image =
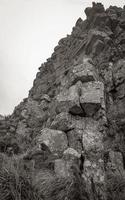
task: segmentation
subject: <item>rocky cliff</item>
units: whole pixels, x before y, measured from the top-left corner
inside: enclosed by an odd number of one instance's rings
[[[119,8],[115,6],[110,6],[106,11],[101,3],[93,3],[92,7],[84,9],[87,17],[85,21],[79,18],[72,30],[72,33],[59,41],[58,46],[55,47],[54,52],[47,62],[41,65],[34,81],[32,89],[29,92],[28,98],[23,100],[15,109],[12,115],[0,120],[0,147],[1,155],[6,154],[10,157],[14,155],[23,158],[23,162],[29,163],[33,162],[34,170],[38,172],[42,169],[46,170],[46,174],[49,171],[62,180],[70,178],[77,172],[78,177],[73,182],[77,189],[74,195],[66,196],[67,188],[65,188],[65,196],[54,196],[47,193],[48,187],[46,182],[45,191],[41,194],[44,199],[56,199],[65,200],[72,199],[112,200],[116,199],[125,200],[125,111],[125,8]],[[81,187],[77,187],[76,182],[79,182]],[[57,186],[56,191],[61,192]],[[53,179],[49,178],[52,185]]]

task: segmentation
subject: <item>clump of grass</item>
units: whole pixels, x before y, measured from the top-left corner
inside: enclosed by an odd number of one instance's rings
[[[0,200],[42,200],[42,198],[40,198],[34,188],[33,188],[31,179],[29,175],[27,174],[23,168],[21,169],[19,165],[20,163],[20,159],[16,158],[10,158],[4,155],[3,162],[0,172]]]
[[[109,175],[108,173],[107,180],[107,199],[110,200],[125,200],[125,174],[114,173],[110,173]]]
[[[33,184],[35,188],[37,188],[39,195],[43,197],[43,199],[48,200],[77,200],[89,200],[88,194],[87,194],[85,185],[81,180],[81,178],[75,175],[73,175],[69,177],[58,177],[51,171],[49,171],[43,170],[38,172],[34,178]]]
[[[0,171],[0,200],[77,200],[90,200],[86,191],[86,187],[79,173],[75,167],[73,170],[74,171],[71,176],[67,177],[59,177],[55,174],[54,170],[48,169],[36,169],[31,166],[29,170],[28,171],[24,168],[25,164],[25,162],[23,159],[23,155],[21,156],[17,156],[7,157],[7,155],[3,154],[1,154],[2,159],[2,163]]]

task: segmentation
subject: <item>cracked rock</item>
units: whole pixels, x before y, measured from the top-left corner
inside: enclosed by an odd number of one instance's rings
[[[66,132],[71,130],[74,129],[79,129],[83,130],[85,127],[85,121],[83,117],[78,116],[74,116],[66,112],[61,112],[63,113],[58,114],[55,118],[51,125],[52,130],[53,129],[57,129],[62,131],[66,131]]]
[[[61,159],[56,159],[55,161],[55,165],[54,170],[57,176],[60,177],[70,177],[74,174],[73,173],[72,167],[74,166],[74,167],[78,165],[79,165],[79,160],[81,155],[75,150],[72,148],[68,148],[68,149],[64,151],[63,156],[63,158]]]
[[[56,99],[57,101],[57,106],[56,110],[60,113],[60,112],[64,112],[68,111],[70,113],[74,115],[82,115],[83,113],[83,111],[79,103],[79,92],[80,86],[79,88],[79,83],[82,84],[80,83],[82,82],[77,82],[77,84],[72,86],[68,89],[63,90],[57,97]]]
[[[64,132],[57,130],[50,129],[48,128],[43,128],[45,129],[41,130],[41,134],[38,136],[37,140],[39,144],[41,143],[45,143],[49,148],[52,153],[57,153],[58,155],[62,154],[65,149],[67,149],[68,143],[66,134]]]
[[[97,80],[97,76],[93,65],[91,62],[91,59],[89,58],[84,58],[82,63],[75,66],[74,67],[72,71],[70,72],[69,79],[72,83],[73,84],[77,83],[79,81],[83,82],[87,82]]]
[[[82,107],[85,112],[86,116],[90,116],[90,117],[94,115],[101,107],[104,108],[105,108],[104,99],[104,86],[102,82],[87,82],[89,83],[84,83],[82,86],[81,92],[80,103]]]

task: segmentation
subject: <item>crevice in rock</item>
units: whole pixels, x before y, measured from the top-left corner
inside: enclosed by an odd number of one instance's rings
[[[125,171],[125,152],[122,152],[123,163],[123,167]]]
[[[86,115],[83,109],[82,108],[83,112],[84,113],[79,114],[75,114],[75,112],[69,111],[69,115],[70,114],[74,116],[86,117]]]
[[[113,101],[115,101],[117,98],[117,91],[115,87],[111,90],[110,91],[110,92],[112,96]]]

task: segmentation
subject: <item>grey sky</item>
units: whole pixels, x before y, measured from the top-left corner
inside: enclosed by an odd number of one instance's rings
[[[91,0],[26,0],[0,0],[0,25],[1,29],[0,34],[0,114],[10,114],[14,108],[22,99],[28,95],[28,90],[32,87],[33,79],[34,79],[39,66],[50,56],[58,42],[58,40],[70,33],[72,28],[79,17],[85,18],[84,10],[87,6],[91,6]],[[107,8],[110,5],[115,5],[123,7],[125,0],[112,0],[108,1],[104,0],[100,2],[102,2]]]

